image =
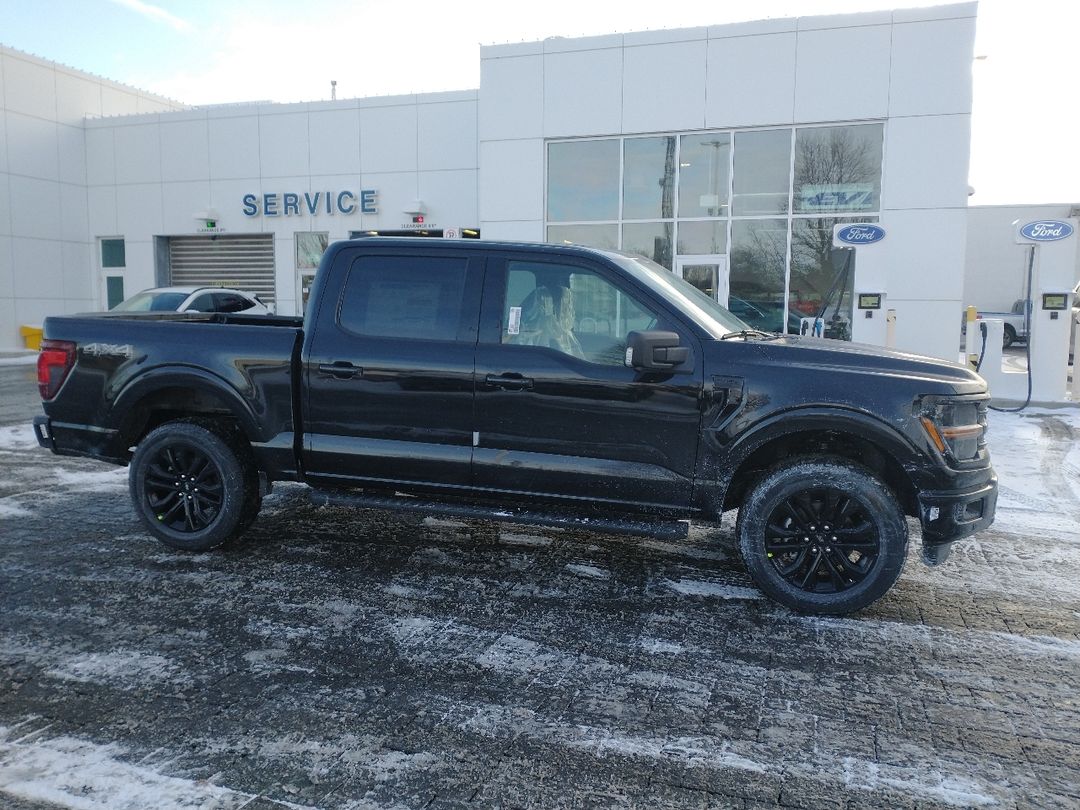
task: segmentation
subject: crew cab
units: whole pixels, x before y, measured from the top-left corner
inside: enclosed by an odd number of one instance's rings
[[[767,595],[799,611],[849,613],[884,595],[901,573],[908,547],[908,515],[920,522],[923,559],[933,565],[945,559],[951,543],[992,523],[998,486],[985,443],[987,386],[976,374],[952,363],[852,343],[754,331],[705,294],[648,260],[607,250],[527,243],[369,238],[332,244],[321,262],[304,318],[193,313],[101,314],[46,318],[38,371],[45,412],[33,422],[42,447],[128,466],[133,506],[149,532],[176,549],[205,550],[237,537],[253,522],[272,481],[304,481],[317,502],[400,509],[676,538],[687,536],[688,521],[718,521],[727,510],[738,510],[736,541],[752,578]]]

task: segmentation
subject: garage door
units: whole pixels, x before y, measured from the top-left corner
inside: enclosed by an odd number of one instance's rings
[[[273,304],[275,296],[273,234],[256,234],[252,235],[230,235],[169,237],[169,250],[171,285],[226,286],[256,293],[266,304]]]

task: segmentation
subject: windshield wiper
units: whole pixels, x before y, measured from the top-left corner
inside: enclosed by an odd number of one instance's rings
[[[754,338],[759,338],[765,340],[773,340],[782,336],[778,333],[772,333],[754,329],[748,329],[739,331],[727,333],[718,339],[725,340],[735,338],[741,338],[745,339]]]

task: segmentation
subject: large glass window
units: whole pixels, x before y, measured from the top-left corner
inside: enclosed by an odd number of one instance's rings
[[[345,329],[356,334],[400,338],[418,338],[432,340],[456,340],[461,330],[462,312],[467,262],[465,258],[426,258],[420,261],[413,257],[369,256],[355,260],[350,270],[342,295],[338,322]]]
[[[801,128],[796,130],[794,191],[795,211],[799,213],[820,213],[874,211],[880,208],[883,124],[863,124],[846,126]]]
[[[622,249],[627,252],[636,254],[652,260],[668,269],[672,269],[672,258],[673,224],[669,222],[653,222],[651,223],[630,223],[623,225],[622,242]]]
[[[749,220],[737,220],[732,223],[732,236],[730,256],[729,297],[728,307],[737,317],[756,328],[772,332],[785,330],[785,289],[787,242],[787,219],[753,219]]]
[[[681,221],[678,226],[678,254],[683,255],[721,254],[727,252],[727,220],[722,220]]]
[[[668,136],[652,138],[632,138],[624,140],[623,175],[623,219],[671,219],[674,215],[675,169],[675,137]]]
[[[619,241],[618,226],[613,223],[597,225],[584,224],[566,225],[549,225],[547,229],[547,242],[561,244],[575,244],[604,249],[617,249]]]
[[[783,215],[787,213],[790,182],[791,129],[736,132],[735,139],[733,183],[733,215]]]
[[[619,203],[620,143],[618,139],[550,143],[548,149],[548,184],[547,219],[555,222],[609,220],[617,220]]]
[[[850,218],[823,218],[816,217],[794,219],[791,242],[791,263],[788,304],[791,315],[790,331],[797,331],[796,320],[805,317],[817,317],[825,301],[830,301],[824,316],[824,333],[826,337],[850,339],[853,307],[854,268],[844,262],[851,256],[850,251],[834,249],[832,242],[832,234],[834,225],[857,221],[876,221],[878,217]]]
[[[678,217],[709,217],[726,216],[728,212],[729,164],[730,135],[726,133],[710,133],[701,135],[685,135],[681,137],[679,164],[679,198]]]
[[[502,343],[546,347],[586,361],[607,365],[623,365],[629,331],[653,328],[658,323],[655,314],[604,278],[585,268],[569,265],[511,261],[508,268]]]
[[[296,255],[296,268],[300,270],[317,268],[328,246],[328,232],[297,232],[294,234]]]

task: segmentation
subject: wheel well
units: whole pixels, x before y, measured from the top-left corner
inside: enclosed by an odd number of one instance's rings
[[[762,474],[780,461],[801,455],[830,455],[853,461],[871,470],[886,484],[896,497],[907,515],[917,515],[917,491],[906,472],[894,458],[870,440],[839,431],[804,431],[777,437],[753,451],[737,468],[725,495],[723,510],[737,508]]]
[[[244,435],[240,422],[224,399],[212,392],[183,387],[170,387],[157,390],[143,398],[128,414],[121,429],[125,448],[135,445],[149,432],[164,423],[184,418],[201,417],[220,423]]]

